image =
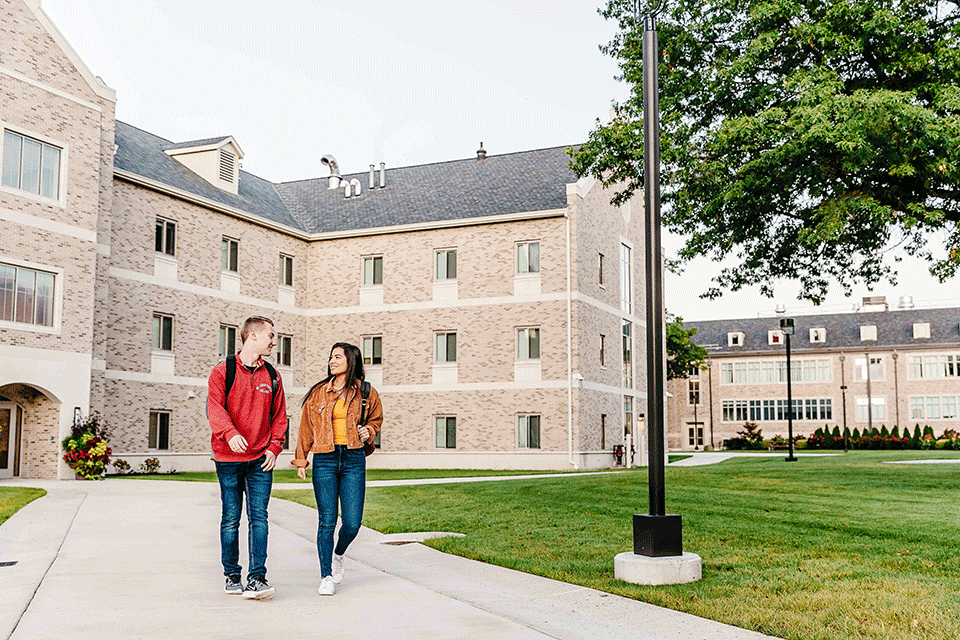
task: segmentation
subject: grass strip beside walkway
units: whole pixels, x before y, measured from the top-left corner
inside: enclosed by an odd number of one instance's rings
[[[20,509],[34,500],[47,494],[44,489],[16,487],[0,487],[0,525]]]
[[[426,543],[443,551],[621,595],[792,640],[900,639],[955,640],[960,634],[960,465],[889,465],[885,460],[957,457],[955,452],[857,452],[841,456],[808,458],[788,464],[779,458],[741,458],[710,466],[666,469],[667,512],[683,515],[684,549],[702,556],[704,580],[693,584],[655,587],[632,585],[613,579],[613,556],[632,547],[632,513],[647,511],[646,473],[498,482],[368,488],[364,524],[386,533],[439,530],[466,533],[466,538],[441,538]],[[312,491],[284,491],[276,495],[314,506]]]
[[[526,475],[560,473],[577,473],[573,471],[566,472],[556,471],[524,470],[456,469],[367,469],[367,480],[387,480],[498,476],[509,475]],[[216,472],[185,472],[146,474],[110,475],[110,478],[121,478],[163,480],[209,482],[217,482]],[[274,470],[274,483],[302,483],[308,485],[312,482],[309,469],[306,480],[299,479],[293,469]]]

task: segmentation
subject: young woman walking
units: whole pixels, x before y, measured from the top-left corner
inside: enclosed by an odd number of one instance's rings
[[[296,453],[293,461],[299,478],[306,479],[307,453],[313,453],[312,481],[319,514],[317,541],[321,578],[318,594],[333,595],[344,574],[343,555],[358,533],[361,523],[365,489],[365,442],[372,442],[380,430],[383,418],[381,400],[376,390],[371,387],[367,402],[365,423],[360,425],[362,405],[361,387],[364,377],[362,357],[359,348],[351,344],[339,342],[331,348],[327,377],[314,385],[304,399]],[[342,522],[335,549],[333,542],[339,503]]]

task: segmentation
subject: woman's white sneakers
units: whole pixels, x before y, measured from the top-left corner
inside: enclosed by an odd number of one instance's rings
[[[331,596],[335,594],[336,586],[333,576],[326,576],[321,579],[320,585],[318,589],[318,595],[324,595]]]
[[[335,584],[340,584],[344,575],[344,569],[343,556],[334,554],[332,557],[332,579]]]

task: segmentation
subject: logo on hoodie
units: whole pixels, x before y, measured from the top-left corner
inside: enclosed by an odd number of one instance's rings
[[[265,383],[259,383],[254,389],[262,393],[271,394],[272,392],[272,385]]]

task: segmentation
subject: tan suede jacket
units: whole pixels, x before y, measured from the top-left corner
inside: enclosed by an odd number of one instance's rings
[[[334,450],[333,409],[338,397],[331,380],[326,386],[318,389],[307,401],[303,407],[295,456],[291,463],[297,467],[308,467],[307,453],[326,453]],[[357,423],[360,418],[361,406],[360,384],[358,381],[354,387],[345,391],[347,399],[347,427],[348,449],[362,448],[363,444],[357,432]],[[367,402],[367,420],[366,425],[374,437],[380,432],[383,416],[381,400],[377,390],[371,386],[370,394]]]

